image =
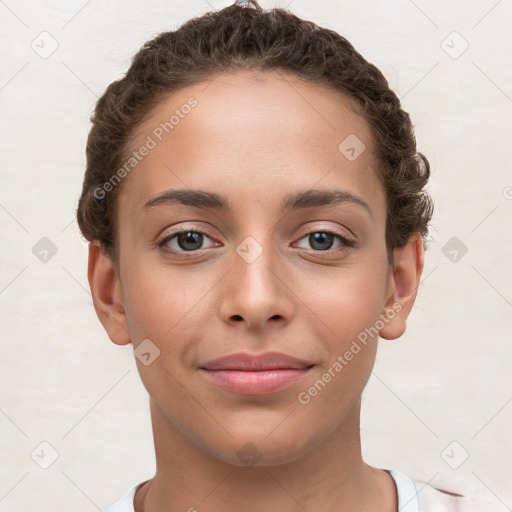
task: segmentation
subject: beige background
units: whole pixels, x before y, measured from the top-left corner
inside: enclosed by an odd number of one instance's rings
[[[130,58],[145,40],[211,8],[224,8],[230,1],[131,0],[127,2],[6,0],[0,2],[1,63],[0,70],[1,135],[0,140],[0,223],[2,239],[0,274],[1,339],[0,466],[0,511],[43,510],[89,512],[107,508],[133,485],[153,475],[154,459],[147,395],[139,380],[130,347],[117,347],[109,341],[93,310],[86,277],[87,252],[74,220],[85,165],[84,150],[93,105],[106,86],[126,70]],[[363,397],[362,439],[365,459],[375,466],[395,469],[417,479],[463,491],[468,489],[496,505],[496,510],[511,510],[512,396],[510,373],[512,350],[512,174],[510,169],[512,122],[512,1],[375,1],[293,0],[288,6],[295,14],[341,32],[368,59],[382,70],[414,119],[419,147],[432,162],[433,174],[429,189],[437,202],[431,241],[419,297],[406,334],[398,341],[381,341],[376,368]],[[43,263],[32,251],[43,236],[51,240],[58,252]],[[289,2],[261,1],[262,7],[284,6]],[[40,56],[59,43],[54,54]],[[455,236],[459,247],[446,245]],[[469,250],[462,258],[461,243]]]

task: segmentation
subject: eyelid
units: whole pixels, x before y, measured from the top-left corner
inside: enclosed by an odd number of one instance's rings
[[[157,239],[160,240],[167,237],[167,236],[179,234],[183,232],[188,232],[188,231],[201,233],[207,235],[211,237],[213,236],[206,227],[205,228],[197,223],[193,223],[189,224],[185,223],[184,225],[180,225],[174,229],[172,227],[169,231],[165,231],[165,234],[159,236]]]
[[[324,232],[339,236],[344,239],[351,243],[356,244],[357,238],[351,230],[347,228],[344,228],[344,231],[338,228],[334,228],[330,226],[322,225],[319,226],[316,225],[307,227],[304,232],[298,239],[299,240],[310,234],[320,232]]]

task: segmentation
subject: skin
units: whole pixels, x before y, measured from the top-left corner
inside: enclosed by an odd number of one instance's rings
[[[423,249],[420,234],[413,233],[405,247],[393,251],[394,267],[389,263],[385,246],[386,192],[377,177],[370,127],[351,107],[350,101],[338,91],[303,81],[289,73],[244,71],[218,75],[213,81],[189,86],[167,97],[138,128],[134,148],[139,147],[156,126],[194,95],[199,103],[139,164],[124,182],[119,198],[120,261],[118,269],[102,252],[97,241],[90,244],[88,276],[96,311],[112,342],[121,345],[132,343],[134,348],[147,338],[162,352],[148,367],[136,359],[141,379],[149,394],[157,465],[156,475],[135,494],[136,512],[152,510],[245,511],[321,512],[342,510],[396,512],[398,504],[394,482],[387,472],[367,465],[362,459],[360,444],[360,398],[374,364],[378,337],[369,338],[367,345],[305,406],[298,401],[298,393],[308,390],[367,327],[374,326],[380,315],[399,303],[402,309],[379,330],[380,337],[393,340],[404,333],[423,267]],[[205,361],[239,351],[255,353],[272,350],[287,353],[316,365],[301,381],[286,390],[265,396],[245,396],[225,391],[206,379],[198,369]],[[144,203],[171,188],[194,188],[226,195],[232,205],[231,213],[167,203],[143,212]],[[282,213],[279,208],[283,197],[301,189],[343,189],[367,203],[371,211],[350,202]],[[205,233],[202,245],[194,253],[176,239],[166,245],[181,254],[164,253],[156,242],[181,229]],[[367,147],[353,162],[346,158],[337,147],[350,134],[355,134]],[[307,236],[329,228],[355,241],[354,247],[345,246],[335,237],[324,249]],[[250,264],[235,251],[247,236],[256,239],[263,252]],[[238,457],[237,452],[244,446],[260,457],[252,466]]]

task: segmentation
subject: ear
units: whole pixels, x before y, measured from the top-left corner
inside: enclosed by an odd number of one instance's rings
[[[104,254],[98,241],[89,242],[88,279],[93,299],[94,306],[99,319],[112,342],[119,345],[125,345],[131,342],[125,313],[123,296],[118,275],[118,271],[109,257]]]
[[[406,322],[415,301],[424,264],[424,256],[423,241],[419,233],[413,233],[405,246],[394,250],[393,255],[393,260],[394,264],[389,279],[389,287],[388,296],[386,302],[386,318],[389,320],[379,332],[380,337],[390,340],[398,338],[406,331]]]

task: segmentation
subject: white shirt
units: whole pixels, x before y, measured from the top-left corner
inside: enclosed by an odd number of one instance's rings
[[[415,481],[401,473],[393,470],[386,470],[393,478],[396,485],[398,497],[398,512],[464,512],[474,510],[468,506],[468,498],[450,495],[423,482]],[[142,482],[134,487],[112,506],[105,511],[108,512],[134,512],[134,506],[133,502],[136,491],[146,482]],[[484,512],[482,509],[478,512]]]

